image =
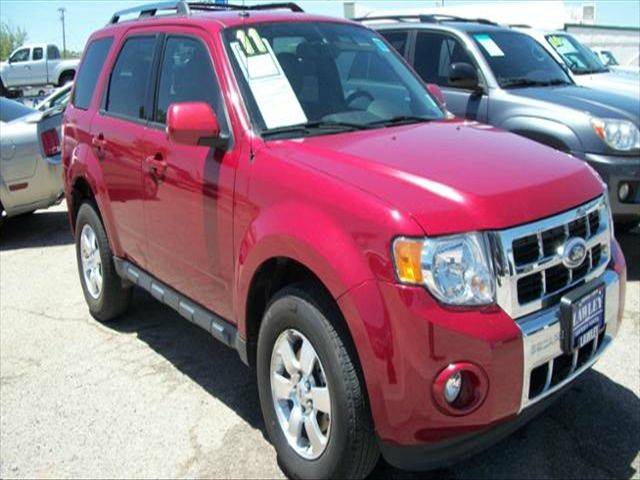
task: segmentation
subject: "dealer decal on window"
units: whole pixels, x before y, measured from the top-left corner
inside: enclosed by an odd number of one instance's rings
[[[238,62],[254,96],[267,128],[272,128],[305,123],[307,118],[301,106],[268,41],[262,38],[254,28],[246,30],[239,30],[236,35],[237,42],[231,43],[231,48]]]

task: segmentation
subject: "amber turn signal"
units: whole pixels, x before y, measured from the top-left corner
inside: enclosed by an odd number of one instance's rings
[[[423,283],[421,260],[423,245],[423,240],[402,238],[397,238],[393,245],[393,250],[396,269],[399,281],[406,283],[421,284]]]

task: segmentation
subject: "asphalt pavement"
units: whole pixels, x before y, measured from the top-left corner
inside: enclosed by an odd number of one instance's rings
[[[122,477],[131,478],[174,477],[205,478],[282,478],[274,450],[265,436],[253,372],[243,365],[236,354],[143,292],[136,290],[130,312],[117,323],[102,326],[89,315],[79,284],[73,242],[67,222],[66,209],[63,205],[22,218],[9,219],[0,233],[0,478]],[[415,474],[395,469],[380,461],[372,478],[640,478],[640,231],[620,237],[629,268],[625,315],[618,338],[607,354],[546,412],[508,438],[488,450],[449,469]]]

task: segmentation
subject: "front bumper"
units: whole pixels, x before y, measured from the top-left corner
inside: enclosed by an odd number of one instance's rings
[[[611,206],[612,212],[616,220],[640,220],[640,157],[611,156],[591,154],[586,154],[585,159],[602,177],[607,184],[609,189]],[[622,183],[628,183],[632,189],[628,199],[622,201],[619,197],[619,189]]]
[[[504,438],[536,416],[555,400],[564,388],[592,366],[611,344],[618,331],[621,289],[621,276],[613,270],[607,270],[598,280],[603,281],[606,287],[605,308],[605,325],[598,338],[572,355],[563,354],[560,344],[560,305],[530,315],[519,320],[518,325],[522,332],[523,368],[520,406],[517,413],[479,429],[437,442],[414,445],[400,445],[390,442],[381,441],[381,450],[387,462],[397,467],[412,470],[424,470],[444,467],[481,451]],[[539,379],[541,367],[545,375]]]

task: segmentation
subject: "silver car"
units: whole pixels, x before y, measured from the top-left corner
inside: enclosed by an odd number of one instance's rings
[[[30,213],[41,208],[46,208],[61,201],[63,197],[63,185],[60,149],[60,134],[62,115],[66,105],[60,105],[42,112],[5,98],[0,99],[0,225],[8,217]]]

